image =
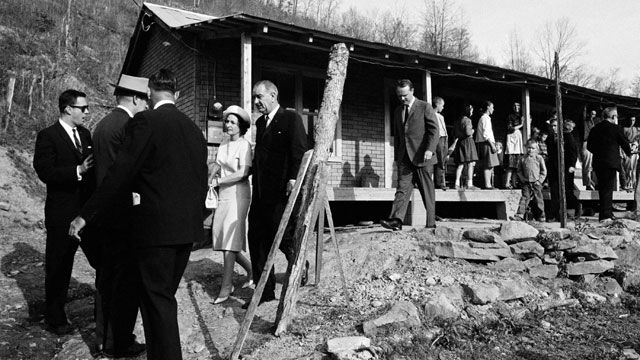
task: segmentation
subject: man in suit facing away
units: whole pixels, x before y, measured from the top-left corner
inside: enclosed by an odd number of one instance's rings
[[[96,271],[96,336],[98,344],[107,356],[116,354],[123,357],[136,357],[145,351],[145,346],[136,342],[133,334],[139,306],[139,278],[129,237],[129,230],[132,206],[132,193],[123,191],[114,205],[114,210],[95,224],[96,229],[94,238],[99,248],[100,257]],[[118,105],[97,124],[93,134],[96,180],[97,187],[103,182],[109,168],[113,163],[125,137],[125,126],[134,115],[148,108],[148,79],[123,74],[117,84],[111,84],[116,87],[114,93]]]
[[[68,232],[79,239],[79,231],[88,223],[97,222],[113,209],[118,195],[125,191],[139,193],[139,202],[133,206],[131,218],[130,237],[141,281],[140,296],[148,359],[182,360],[175,294],[187,264],[192,244],[203,236],[202,225],[204,218],[203,207],[207,190],[207,145],[201,130],[174,105],[177,95],[177,79],[171,70],[162,69],[149,79],[150,99],[153,110],[138,113],[127,123],[124,142],[102,183],[71,224]]]
[[[598,180],[599,201],[600,205],[599,220],[613,219],[613,204],[612,197],[615,184],[616,172],[621,171],[621,166],[620,147],[629,157],[632,151],[621,127],[617,126],[618,114],[617,109],[614,105],[603,110],[603,120],[596,124],[590,132],[587,141],[587,150],[593,154],[593,168]]]
[[[75,255],[78,245],[77,241],[68,235],[68,224],[78,213],[81,207],[91,194],[94,184],[91,134],[82,124],[89,112],[85,93],[71,89],[63,92],[59,97],[59,107],[60,117],[55,123],[39,132],[36,141],[33,165],[38,177],[46,184],[47,192],[45,207],[46,244],[45,257],[45,323],[48,330],[60,335],[67,334],[73,331],[64,309]]]
[[[435,198],[434,183],[432,178],[434,165],[438,160],[433,156],[439,141],[440,135],[438,121],[435,111],[431,105],[414,97],[414,88],[412,82],[406,78],[396,81],[396,95],[402,104],[394,111],[394,156],[397,168],[398,179],[396,192],[390,216],[380,221],[383,227],[393,230],[401,230],[406,211],[411,198],[415,183],[417,183],[427,214],[426,228],[435,228]]]
[[[282,109],[278,102],[278,89],[272,82],[264,80],[256,83],[253,88],[254,105],[259,112],[263,114],[256,122],[256,142],[252,167],[252,182],[253,186],[252,201],[249,213],[248,241],[252,265],[254,282],[258,283],[264,267],[287,202],[287,196],[293,188],[302,157],[308,146],[305,131],[300,115],[294,111]],[[260,303],[275,299],[275,279],[273,269],[269,275]],[[289,262],[293,260],[294,255],[290,235],[285,235],[280,247]]]

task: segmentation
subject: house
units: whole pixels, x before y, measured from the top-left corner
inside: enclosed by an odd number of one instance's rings
[[[207,114],[214,99],[225,107],[234,103],[252,112],[251,90],[253,83],[264,78],[273,81],[279,88],[280,103],[285,107],[296,109],[302,116],[306,130],[311,129],[317,118],[322,98],[329,49],[334,43],[343,42],[349,47],[350,55],[340,115],[330,160],[332,167],[329,196],[333,202],[371,201],[370,206],[382,200],[386,212],[394,194],[393,135],[390,123],[393,109],[398,103],[394,93],[394,80],[407,77],[415,83],[417,97],[430,101],[434,95],[446,99],[445,118],[449,128],[460,115],[464,103],[472,103],[476,109],[485,99],[495,103],[494,128],[497,138],[505,138],[506,118],[514,102],[521,102],[525,116],[524,138],[528,137],[532,123],[544,121],[555,104],[555,83],[546,78],[510,70],[337,35],[245,14],[215,17],[145,2],[141,10],[122,70],[124,74],[148,76],[163,67],[171,68],[178,75],[180,98],[177,105],[202,128],[215,152],[215,144],[220,141],[220,123],[208,119]],[[622,116],[640,107],[640,99],[602,93],[594,90],[562,83],[564,117],[576,120],[579,132],[587,109],[611,102],[618,104]],[[436,196],[439,203],[454,202],[496,202],[496,214],[486,216],[504,217],[514,210],[513,198],[519,197],[519,192],[497,191],[479,192],[438,191]],[[424,209],[418,200],[411,210],[411,222],[421,221]],[[309,141],[313,141],[312,131],[308,131]]]

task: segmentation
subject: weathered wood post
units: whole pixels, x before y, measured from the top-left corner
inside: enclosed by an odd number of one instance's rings
[[[566,203],[565,169],[564,144],[564,137],[563,133],[564,129],[564,123],[562,113],[562,97],[560,85],[559,56],[558,52],[555,52],[555,62],[554,67],[556,87],[556,99],[557,121],[557,140],[556,144],[558,148],[558,157],[559,205],[559,214],[561,227],[566,227],[567,214]]]
[[[312,231],[319,211],[324,205],[324,198],[326,194],[326,179],[318,169],[319,165],[328,159],[333,141],[341,103],[348,62],[349,52],[345,44],[341,43],[333,45],[329,58],[329,64],[327,70],[327,78],[318,119],[314,127],[314,135],[315,143],[314,152],[302,187],[301,198],[301,205],[299,209],[294,239],[295,260],[288,268],[288,281],[284,286],[276,318],[277,327],[275,332],[276,336],[286,331],[291,315],[295,307],[300,280],[305,259],[301,255],[301,249],[306,249],[307,243]]]

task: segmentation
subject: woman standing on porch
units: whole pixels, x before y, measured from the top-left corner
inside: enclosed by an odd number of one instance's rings
[[[211,177],[210,182],[214,187],[219,187],[219,205],[215,212],[212,229],[213,237],[213,250],[222,251],[224,259],[224,269],[222,282],[219,294],[213,303],[217,304],[226,301],[233,291],[232,280],[233,272],[236,261],[240,264],[251,278],[252,271],[250,262],[241,252],[247,250],[247,218],[251,197],[251,189],[248,179],[252,161],[251,145],[243,136],[251,125],[250,115],[241,107],[232,104],[223,112],[224,130],[229,136],[219,147],[216,157],[216,163],[220,170],[219,175],[215,170]]]
[[[486,101],[483,107],[483,113],[479,120],[475,138],[478,148],[479,162],[478,166],[483,169],[485,189],[494,189],[491,180],[493,167],[500,165],[496,153],[495,139],[493,134],[491,118],[490,116],[494,110],[494,104],[490,101]]]
[[[467,184],[466,188],[469,190],[476,190],[475,186],[473,186],[473,176],[475,163],[478,159],[475,143],[473,139],[474,130],[472,126],[472,122],[470,118],[473,113],[473,106],[469,104],[464,107],[464,114],[454,128],[454,135],[457,140],[453,153],[454,161],[457,166],[455,176],[455,187],[457,190],[461,190],[461,178],[464,166],[467,165]]]

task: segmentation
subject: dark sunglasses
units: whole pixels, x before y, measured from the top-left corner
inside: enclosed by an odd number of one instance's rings
[[[81,106],[71,105],[67,105],[73,108],[80,109],[82,113],[83,112],[87,111],[89,108],[89,106],[87,105]]]

